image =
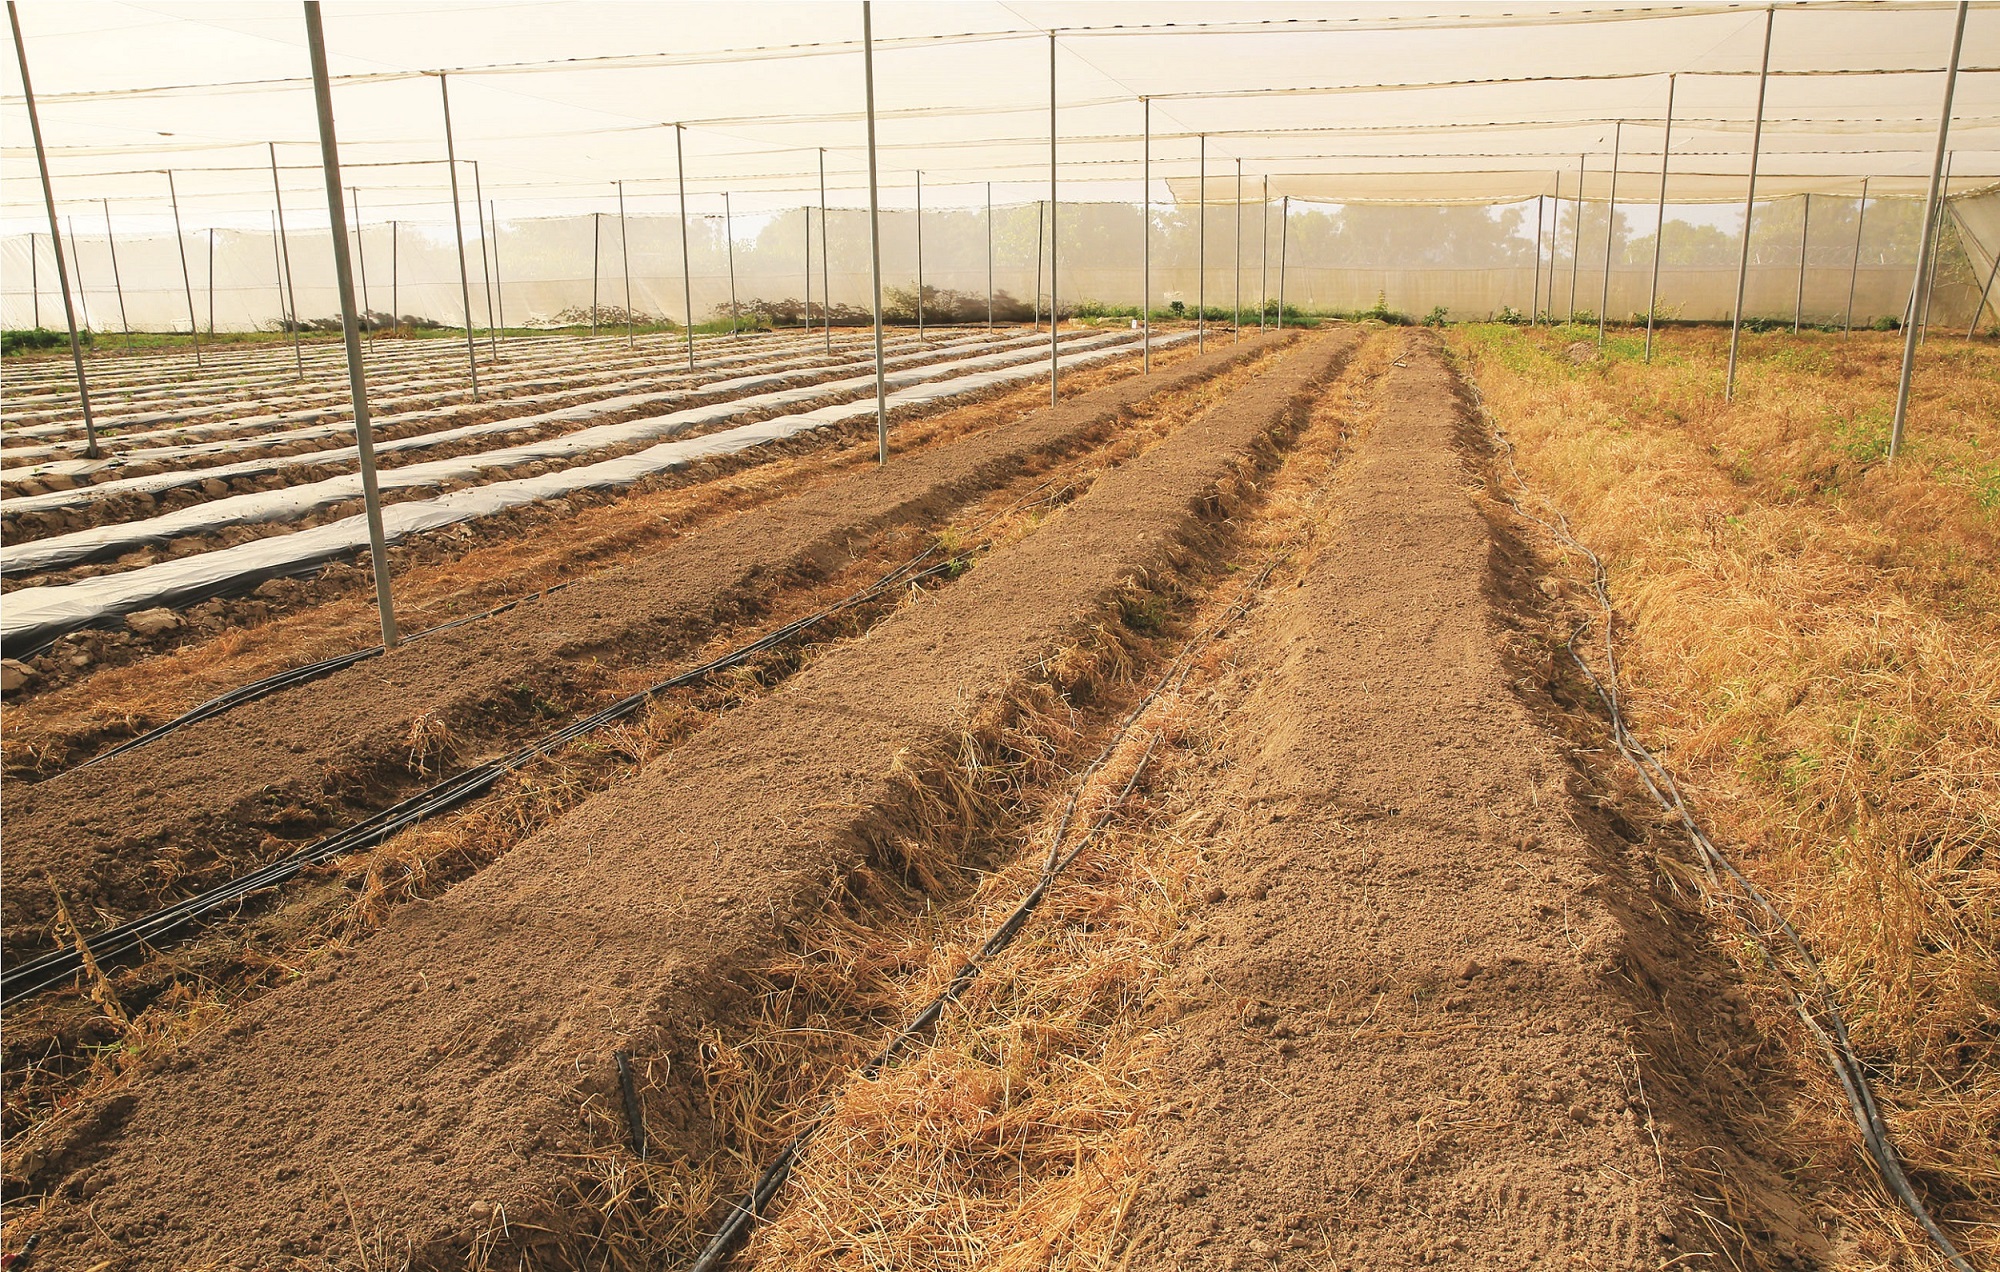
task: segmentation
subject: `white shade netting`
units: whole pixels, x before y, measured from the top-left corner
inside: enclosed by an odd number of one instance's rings
[[[1407,4],[879,4],[874,8],[885,283],[916,289],[916,173],[924,173],[923,282],[986,303],[989,196],[994,293],[1034,305],[1054,127],[1061,304],[1138,302],[1144,205],[1152,202],[1154,301],[1254,306],[1260,290],[1311,309],[1391,308],[1475,318],[1536,304],[1558,313],[1596,310],[1607,255],[1605,209],[1615,197],[1609,315],[1644,312],[1664,181],[1661,311],[1694,320],[1728,317],[1751,158],[1767,7],[1745,4],[1443,8]],[[692,313],[707,320],[736,301],[794,305],[806,295],[807,208],[817,275],[823,161],[830,293],[835,305],[867,309],[866,159],[858,5],[633,5],[574,3],[424,6],[327,3],[325,19],[349,213],[357,220],[368,308],[463,323],[438,71],[448,71],[473,324],[560,321],[626,305],[645,316],[684,320],[680,195],[685,188]],[[296,7],[214,2],[162,10],[87,0],[21,6],[60,218],[93,328],[205,328],[239,329],[334,314],[327,203]],[[1956,6],[1828,1],[1776,8],[1759,151],[1747,312],[1815,320],[1903,315],[1911,292]],[[2000,239],[2000,4],[1972,6],[1957,85],[1934,319],[1968,322]],[[60,302],[17,71],[0,71],[7,125],[0,189],[0,302],[7,326],[60,323]],[[274,152],[296,302],[280,293],[284,254],[273,253]]]

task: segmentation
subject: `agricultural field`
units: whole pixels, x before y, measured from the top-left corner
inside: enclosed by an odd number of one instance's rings
[[[872,340],[861,331],[698,336],[693,365],[674,334],[518,337],[480,347],[480,397],[465,393],[462,342],[375,340],[367,353],[401,646],[381,649],[339,346],[314,341],[94,356],[102,458],[85,457],[61,358],[12,356],[0,457],[0,627],[4,627],[5,1248],[42,1268],[1145,1268],[1947,1268],[1870,1159],[1820,1031],[1836,1016],[1914,1191],[1974,1267],[2000,1258],[2000,1067],[2000,590],[2000,347],[1931,333],[1901,455],[1884,455],[1901,335],[1747,333],[1733,401],[1723,400],[1726,329],[1611,329],[1327,321],[1299,331],[1156,323],[1147,371],[1137,330],[1064,324],[1059,400],[1050,403],[1046,328],[889,329],[890,459],[877,465]]]

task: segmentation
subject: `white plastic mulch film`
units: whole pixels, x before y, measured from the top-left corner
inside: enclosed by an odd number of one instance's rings
[[[1672,87],[1660,301],[1668,316],[1725,319],[1731,311],[1765,25],[1772,31],[1747,308],[1752,315],[1843,320],[1903,315],[1909,300],[1956,5],[1829,0],[1796,4],[1564,5],[881,3],[873,8],[886,281],[892,308],[913,309],[918,265],[917,173],[923,173],[922,269],[932,317],[984,319],[990,277],[999,317],[1025,317],[1049,292],[1050,29],[1054,29],[1061,302],[1138,302],[1144,199],[1153,202],[1153,300],[1227,310],[1266,295],[1313,309],[1389,308],[1475,319],[1512,309],[1595,312],[1608,259],[1612,318],[1645,310]],[[349,215],[368,309],[463,324],[437,71],[448,72],[474,326],[621,318],[628,305],[642,317],[684,319],[681,180],[695,318],[762,311],[784,321],[808,291],[823,304],[821,250],[835,306],[868,308],[866,165],[858,4],[329,3],[324,8]],[[19,6],[81,318],[102,329],[243,329],[336,315],[326,202],[300,12],[295,4],[27,2]],[[1931,320],[1967,324],[2000,242],[2000,4],[1980,3],[1968,17],[1949,139],[1950,175]],[[17,70],[4,61],[5,165],[0,170],[0,305],[6,326],[61,326],[61,304]],[[287,252],[276,250],[273,200],[283,197]],[[1151,115],[1151,183],[1141,180],[1146,116]],[[180,205],[177,245],[167,170]]]

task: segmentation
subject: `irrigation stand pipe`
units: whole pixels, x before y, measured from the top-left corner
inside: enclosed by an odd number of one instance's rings
[[[188,307],[191,341],[198,369],[202,364],[199,336],[192,297],[190,272],[187,265],[185,242],[178,208],[177,191],[171,169],[164,171],[169,186],[170,204],[175,225],[177,246],[183,274],[184,292]],[[281,314],[284,307],[281,285]]]
[[[336,278],[342,312],[343,333],[355,427],[357,451],[378,609],[385,650],[395,648],[400,641],[393,609],[368,404],[352,269],[348,251],[341,194],[338,149],[318,0],[305,0],[304,9],[325,177]]]
[[[740,336],[740,313],[737,296],[737,284],[734,260],[733,217],[730,193],[726,189],[723,193],[725,218],[725,242],[730,290],[732,337]]]
[[[872,16],[870,0],[863,0],[862,11],[870,231],[872,304],[878,446],[878,465],[886,465],[888,454],[888,433],[886,379],[884,352],[879,184],[872,47]]]
[[[1281,245],[1276,330],[1282,333],[1285,310],[1286,282],[1288,257],[1289,195],[1285,195],[1281,201],[1280,236]]]
[[[600,239],[600,213],[592,211],[592,283],[590,317],[590,335],[594,338],[598,335],[599,317]]]
[[[1151,373],[1151,275],[1150,270],[1151,248],[1151,218],[1152,206],[1150,180],[1150,98],[1142,97],[1142,279],[1141,323],[1142,327],[1142,369],[1145,374]]]
[[[69,339],[86,434],[86,457],[96,459],[102,453],[97,441],[80,341],[70,295],[48,165],[20,27],[14,0],[8,0],[8,11],[34,143],[68,329]],[[39,328],[38,289],[37,285],[37,324]]]
[[[1583,197],[1586,171],[1587,155],[1580,155],[1578,188],[1574,202],[1575,206],[1572,242],[1572,265],[1567,323],[1573,323],[1576,315],[1576,298],[1580,260],[1580,245],[1584,207]]]
[[[631,289],[631,280],[629,254],[629,243],[622,178],[616,182],[617,188],[624,293],[626,304],[628,335],[628,349],[635,349],[636,340]]]
[[[1205,222],[1207,201],[1206,194],[1205,133],[1198,136],[1198,182],[1199,196],[1197,222],[1197,353],[1205,351],[1205,249],[1206,241]]]
[[[916,301],[917,334],[921,342],[925,333],[922,200],[922,173],[919,169],[915,175],[915,224],[917,292]]]
[[[352,204],[354,241],[356,257],[356,270],[359,282],[361,298],[361,313],[365,319],[371,308],[367,287],[367,276],[365,260],[365,247],[362,236],[362,224],[358,201],[358,186],[349,186],[349,193]]]
[[[1920,245],[1918,255],[1919,283],[1922,278],[1924,263],[1929,256],[1949,132],[1953,100],[1969,4],[1967,0],[1960,0],[1957,10],[1954,36],[1947,71],[1923,230],[1924,240]],[[1899,454],[1904,434],[1917,340],[1915,325],[1906,324],[1904,346],[1887,457],[1893,461]]]
[[[1609,290],[1613,265],[1613,252],[1616,222],[1617,191],[1622,149],[1622,119],[1614,125],[1614,150],[1610,172],[1610,188],[1607,206],[1607,218],[1598,323],[1598,348],[1603,349],[1608,314]]]
[[[1747,282],[1747,270],[1750,256],[1755,194],[1761,149],[1761,141],[1775,12],[1774,7],[1767,5],[1762,57],[1758,82],[1750,164],[1744,211],[1735,299],[1725,381],[1725,401],[1733,401],[1735,375],[1738,362],[1741,327]]]
[[[1857,201],[1855,237],[1850,269],[1850,284],[1847,300],[1843,336],[1851,335],[1859,263],[1862,247],[1862,236],[1868,200],[1867,191],[1869,179],[1863,178],[1860,194]],[[1996,254],[1996,260],[2000,260],[2000,254]]]
[[[108,207],[108,199],[101,199],[106,227],[107,243],[114,280],[114,287],[119,306],[122,331],[129,341],[130,331],[116,251],[113,229]],[[211,261],[212,259],[212,229],[211,232]]]
[[[283,212],[281,190],[275,156],[275,143],[268,143],[273,182],[275,215],[284,289],[288,301],[292,341],[299,380],[305,378],[300,337],[301,318],[298,310],[289,259],[289,248]]]
[[[1811,193],[1803,195],[1802,220],[1799,253],[1799,265],[1796,288],[1793,333],[1799,335],[1802,325],[1803,295],[1805,290]]]
[[[438,76],[440,86],[455,235],[461,284],[461,294],[472,396],[475,401],[479,398],[476,358],[476,350],[469,296],[469,276],[466,262],[459,188],[455,154],[455,145],[449,105],[447,74],[439,71]]]
[[[505,329],[504,308],[504,290],[498,238],[497,204],[489,200],[488,205],[489,223],[493,226],[494,236],[492,247],[492,257],[494,276],[494,292],[498,315],[499,325],[503,333]]]
[[[1058,264],[1059,260],[1057,164],[1057,33],[1053,27],[1049,34],[1049,76],[1050,110],[1049,155],[1050,179],[1049,247],[1050,307],[1050,385],[1052,406],[1059,401],[1059,362],[1058,358],[1059,316]]]
[[[678,193],[678,213],[683,275],[686,349],[688,368],[692,372],[695,368],[694,316],[691,295],[691,272],[688,237],[683,141],[684,125],[675,123],[676,174]]]
[[[1674,103],[1677,75],[1669,75],[1668,92],[1662,145],[1660,183],[1656,208],[1656,228],[1647,313],[1644,360],[1649,364],[1652,358],[1659,282],[1662,259],[1665,222],[1664,212],[1669,175]]]
[[[495,323],[492,269],[488,257],[489,239],[485,218],[483,192],[479,162],[474,159],[471,163],[475,187],[474,209],[481,249],[483,286],[489,325],[489,349],[496,364],[500,357],[499,336]]]
[[[825,149],[820,147],[819,155],[821,260],[823,303],[824,309],[822,325],[826,352],[830,355],[833,350],[831,335],[831,311],[829,234],[827,216],[825,165]],[[989,329],[991,322],[990,280],[991,274],[990,217],[990,182],[989,185]]]

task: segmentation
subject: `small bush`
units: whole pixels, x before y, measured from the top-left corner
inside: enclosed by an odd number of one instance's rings
[[[1508,325],[1525,325],[1528,321],[1527,317],[1515,307],[1510,305],[1504,305],[1499,311],[1495,318],[1497,322]]]
[[[1891,315],[1881,315],[1868,325],[1868,329],[1883,332],[1891,332],[1900,330],[1902,325],[1900,319]]]
[[[53,331],[45,328],[37,327],[28,329],[9,329],[0,334],[0,354],[12,354],[23,351],[55,349],[68,346],[68,331]],[[94,334],[87,329],[79,331],[79,342],[89,348],[94,342]]]
[[[1424,317],[1421,324],[1425,327],[1440,328],[1446,325],[1448,320],[1448,308],[1442,305],[1437,305]]]

